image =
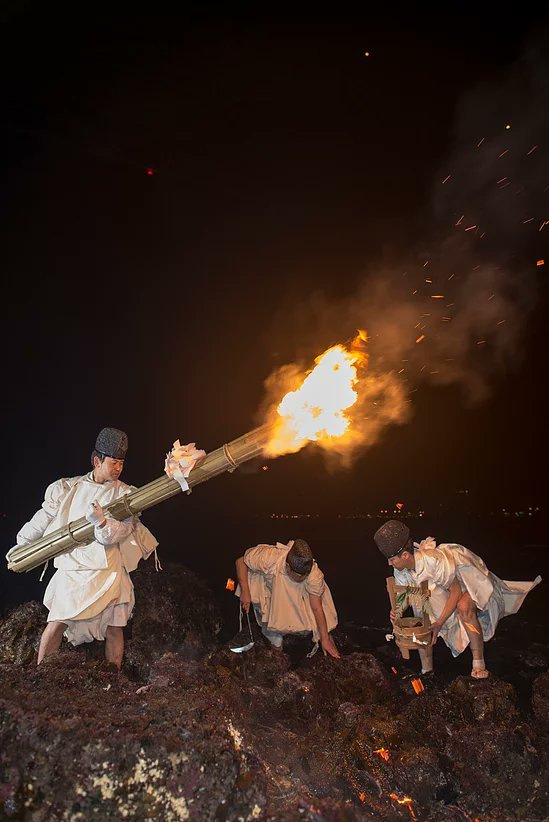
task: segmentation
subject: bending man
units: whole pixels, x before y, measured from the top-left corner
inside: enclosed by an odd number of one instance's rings
[[[298,539],[287,544],[261,544],[246,551],[243,556],[236,560],[236,569],[239,585],[236,592],[240,597],[242,609],[247,612],[252,603],[256,619],[264,635],[274,647],[281,648],[284,634],[305,634],[312,632],[316,650],[319,640],[324,653],[340,659],[340,654],[329,633],[336,627],[338,618],[330,591],[307,543],[303,540]]]
[[[433,538],[429,537],[418,544],[412,541],[409,528],[402,521],[390,520],[380,527],[374,535],[374,542],[393,568],[396,585],[417,586],[426,579],[431,593],[429,600],[432,612],[431,625],[433,631],[432,646],[436,643],[438,636],[442,637],[454,657],[460,655],[470,643],[473,658],[471,677],[481,679],[488,677],[484,659],[484,642],[492,639],[500,618],[517,612],[529,591],[541,581],[540,575],[532,582],[514,582],[502,580],[488,570],[483,560],[473,552],[458,544],[446,543],[437,545]],[[424,674],[432,669],[432,648],[421,653]],[[394,622],[395,615],[392,611],[390,619]]]
[[[128,446],[127,434],[115,428],[104,428],[98,435],[91,459],[93,468],[90,473],[78,477],[59,479],[47,488],[41,509],[21,529],[17,536],[17,546],[29,543],[84,516],[95,526],[93,541],[54,558],[55,571],[44,593],[44,603],[49,610],[48,623],[42,635],[38,655],[38,665],[46,656],[59,651],[63,635],[74,645],[97,640],[105,641],[105,657],[120,669],[124,650],[123,628],[130,618],[135,602],[133,584],[129,575],[143,558],[147,559],[159,543],[137,517],[131,517],[122,522],[105,516],[103,509],[119,497],[135,489],[119,480]]]

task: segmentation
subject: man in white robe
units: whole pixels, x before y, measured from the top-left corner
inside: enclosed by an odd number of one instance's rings
[[[423,581],[428,581],[431,626],[433,631],[432,646],[441,635],[454,657],[458,656],[470,643],[473,659],[471,677],[481,679],[488,677],[484,659],[484,642],[492,638],[499,620],[503,617],[517,612],[529,591],[541,582],[541,576],[530,582],[504,581],[491,572],[480,557],[462,545],[450,543],[438,544],[431,536],[417,544],[411,540],[409,528],[402,521],[392,520],[387,522],[376,531],[374,542],[393,568],[396,585],[419,587]],[[432,669],[432,648],[422,653],[423,674]],[[418,616],[422,608],[414,608]],[[395,615],[392,611],[390,620],[394,621]]]
[[[249,549],[236,560],[236,570],[239,583],[236,594],[240,596],[241,607],[247,613],[252,603],[257,621],[264,635],[274,647],[281,648],[284,634],[307,634],[311,631],[316,650],[319,641],[324,653],[340,659],[340,654],[330,634],[337,624],[338,620],[331,593],[307,543],[299,539],[286,544],[261,544]]]
[[[94,540],[54,558],[54,565],[57,569],[44,592],[44,603],[49,610],[48,623],[42,635],[38,655],[38,665],[46,656],[59,651],[63,635],[74,645],[95,640],[105,641],[105,657],[120,669],[124,650],[123,628],[130,619],[134,605],[134,590],[130,575],[142,558],[147,559],[157,548],[158,542],[137,517],[133,516],[121,522],[105,516],[102,510],[119,497],[136,489],[120,481],[128,444],[127,435],[118,429],[104,428],[98,435],[92,457],[93,471],[83,476],[59,479],[47,488],[41,509],[22,527],[17,536],[17,544],[12,551],[85,516],[94,526]]]

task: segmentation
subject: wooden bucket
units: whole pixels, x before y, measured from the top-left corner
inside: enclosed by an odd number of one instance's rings
[[[431,643],[432,639],[432,630],[430,625],[424,625],[424,620],[420,617],[401,617],[394,621],[393,632],[396,643],[401,650],[417,650],[428,647]],[[412,641],[415,634],[417,642]]]

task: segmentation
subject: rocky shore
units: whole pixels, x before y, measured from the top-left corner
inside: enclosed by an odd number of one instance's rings
[[[546,646],[516,650],[516,665],[524,664],[526,684],[519,695],[513,683],[494,676],[483,682],[460,676],[440,679],[416,695],[394,644],[365,650],[339,628],[335,635],[344,658],[306,657],[306,648],[290,643],[282,653],[271,649],[259,635],[252,650],[236,655],[218,640],[222,620],[211,593],[193,573],[175,565],[158,574],[147,567],[134,573],[137,607],[127,635],[125,662],[121,674],[103,660],[101,643],[74,649],[64,644],[62,651],[36,668],[36,647],[47,613],[36,601],[22,604],[0,621],[0,818],[19,820],[218,820],[410,820],[501,822],[516,820],[539,822],[548,818],[549,768],[549,678]]]

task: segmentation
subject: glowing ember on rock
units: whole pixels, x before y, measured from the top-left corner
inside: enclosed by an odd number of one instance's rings
[[[287,393],[278,406],[278,415],[272,438],[266,449],[266,454],[272,456],[297,451],[310,441],[320,442],[324,445],[344,437],[350,425],[350,420],[345,412],[354,405],[358,397],[355,387],[358,382],[357,368],[366,364],[366,355],[356,345],[367,340],[366,331],[359,330],[357,338],[349,349],[339,344],[328,349],[315,360],[316,365],[307,375],[298,389]]]
[[[389,761],[389,750],[383,747],[382,748],[375,750],[374,749],[374,754],[377,754],[381,756],[385,761]]]
[[[407,806],[410,813],[413,819],[417,819],[414,811],[412,806],[413,800],[409,797],[405,796],[401,800],[396,793],[391,793],[390,798],[394,800],[399,804]]]
[[[415,693],[418,694],[424,691],[425,689],[421,679],[419,678],[415,678],[411,680],[411,683]]]

